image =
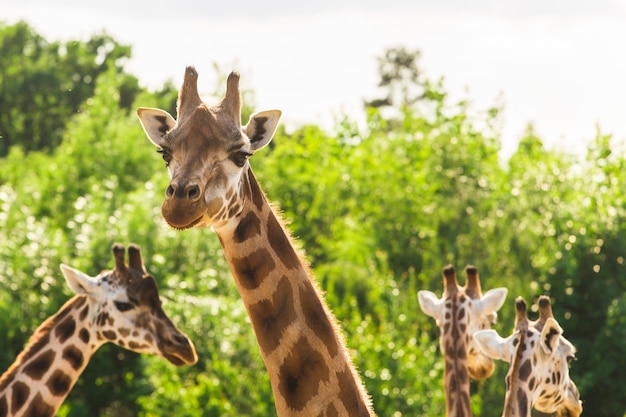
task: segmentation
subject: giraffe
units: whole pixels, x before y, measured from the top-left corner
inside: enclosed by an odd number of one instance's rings
[[[516,300],[516,321],[513,335],[503,339],[493,330],[485,330],[477,332],[474,337],[479,347],[490,357],[511,363],[506,377],[506,392],[502,417],[530,417],[532,407],[543,413],[550,414],[554,413],[561,417],[579,417],[583,410],[577,387],[569,377],[569,365],[575,358],[575,347],[562,336],[563,331],[553,316],[549,297],[541,296],[538,301],[540,314],[537,321],[529,321],[525,302],[520,296]]]
[[[507,288],[491,289],[483,295],[481,289],[478,269],[470,264],[466,268],[466,283],[463,288],[458,284],[455,269],[451,264],[443,269],[444,292],[441,300],[432,292],[423,290],[418,292],[418,299],[421,309],[428,315],[435,319],[440,330],[440,348],[445,360],[444,377],[444,387],[446,399],[446,416],[451,417],[471,417],[469,376],[477,380],[485,379],[493,373],[494,367],[493,360],[482,353],[473,339],[473,334],[478,330],[491,328],[497,317],[497,311],[503,304],[507,294]]]
[[[290,235],[277,212],[273,210],[252,171],[248,159],[256,152],[268,144],[274,135],[281,114],[279,110],[262,111],[252,115],[245,126],[241,126],[241,98],[239,90],[239,73],[233,72],[228,76],[225,96],[217,105],[208,106],[200,98],[197,91],[198,72],[192,67],[187,67],[177,103],[177,120],[164,110],[140,107],[137,114],[148,137],[162,155],[171,178],[160,212],[166,222],[175,229],[211,226],[218,236],[251,322],[269,376],[278,416],[374,416],[370,400],[348,352],[335,318],[327,306],[305,260],[297,252]]]
[[[133,244],[128,247],[129,267],[124,262],[125,248],[121,245],[114,245],[115,270],[103,272],[94,278],[62,263],[61,269],[66,281],[76,295],[63,305],[60,310],[40,325],[16,360],[0,378],[0,416],[46,417],[54,415],[98,348],[109,341],[136,352],[163,356],[175,365],[192,364],[197,361],[195,349],[191,341],[178,330],[162,310],[155,281],[145,270],[139,248]]]

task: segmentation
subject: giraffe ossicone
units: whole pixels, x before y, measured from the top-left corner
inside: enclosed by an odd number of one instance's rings
[[[474,340],[474,335],[477,331],[490,328],[495,323],[498,311],[502,306],[507,295],[507,288],[492,289],[482,294],[478,269],[470,264],[465,268],[466,282],[463,287],[458,283],[455,268],[449,264],[442,271],[444,287],[442,297],[438,298],[433,292],[425,290],[418,291],[419,305],[423,312],[435,319],[440,331],[440,348],[445,360],[444,375],[444,389],[446,397],[446,416],[451,417],[464,417],[471,416],[469,379],[482,380],[490,376],[494,369],[493,360],[481,351]]]
[[[494,330],[486,330],[475,333],[475,338],[479,347],[489,356],[510,363],[506,379],[506,392],[502,417],[531,417],[531,407],[545,414],[556,413],[557,416],[578,417],[582,412],[582,405],[577,387],[569,376],[569,365],[575,358],[576,349],[563,335],[563,330],[553,316],[549,296],[540,296],[538,301],[539,307],[539,318],[535,321],[528,320],[526,303],[520,296],[516,300],[516,319],[514,331],[510,336],[503,338]]]
[[[198,359],[192,342],[169,319],[162,308],[154,278],[147,273],[143,264],[139,247],[131,244],[128,249],[129,265],[125,263],[125,248],[121,245],[114,245],[115,269],[101,273],[94,278],[62,263],[61,268],[64,278],[76,295],[63,305],[57,313],[47,319],[38,327],[17,359],[0,378],[0,416],[53,416],[65,399],[95,352],[103,344],[109,342],[135,352],[162,356],[175,365],[194,364]]]
[[[308,265],[299,255],[279,215],[271,208],[250,167],[249,159],[254,153],[267,145],[275,134],[281,111],[272,110],[255,113],[244,127],[241,123],[241,98],[239,90],[239,75],[234,72],[228,76],[226,92],[222,100],[211,107],[200,99],[197,89],[198,74],[193,67],[187,67],[177,103],[177,120],[161,109],[139,108],[137,112],[143,128],[164,158],[170,177],[161,211],[166,223],[177,229],[211,226],[218,236],[253,327],[269,375],[278,416],[374,416],[369,397],[350,358],[342,335],[334,317],[326,305],[310,273]]]

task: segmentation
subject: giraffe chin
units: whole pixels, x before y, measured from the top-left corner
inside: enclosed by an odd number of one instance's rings
[[[168,348],[162,349],[162,356],[175,366],[192,365],[196,363],[198,359],[197,355],[194,349],[191,344],[184,346],[172,346]]]
[[[200,217],[188,223],[180,223],[172,221],[167,218],[163,217],[169,226],[179,231],[192,228],[200,223],[204,216],[200,216]]]
[[[187,204],[179,199],[166,199],[161,206],[161,214],[163,218],[169,226],[177,230],[184,230],[194,227],[200,223],[205,216],[206,213],[206,209],[202,201],[191,204]]]
[[[195,363],[196,361],[191,362],[189,359],[184,359],[178,356],[174,355],[164,355],[165,358],[171,363],[176,366],[191,365]]]

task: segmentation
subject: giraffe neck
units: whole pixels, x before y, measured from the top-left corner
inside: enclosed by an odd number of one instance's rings
[[[513,359],[514,363],[511,364],[510,371],[506,378],[507,386],[502,417],[531,417],[531,412],[532,402],[529,382],[535,383],[532,377],[532,366],[529,359],[525,359],[523,356],[524,351],[529,349],[526,345],[526,331],[520,331],[519,341],[516,347]]]
[[[351,361],[334,317],[323,301],[315,284],[310,277],[308,266],[298,255],[288,233],[266,199],[250,169],[242,180],[244,200],[243,210],[237,218],[226,225],[214,228],[220,240],[241,296],[249,315],[270,379],[278,416],[335,416],[340,415],[373,416],[366,392]]]
[[[467,368],[466,323],[462,320],[464,315],[468,314],[463,305],[461,305],[458,292],[453,291],[448,299],[450,303],[450,313],[448,330],[443,333],[443,343],[445,363],[444,374],[444,386],[446,397],[446,417],[471,417],[469,376]]]
[[[15,362],[0,378],[0,416],[53,416],[61,405],[101,342],[97,342],[95,336],[89,330],[90,326],[84,324],[89,318],[89,305],[85,296],[75,296],[64,305],[57,313],[46,320],[36,331],[25,348],[18,356]]]

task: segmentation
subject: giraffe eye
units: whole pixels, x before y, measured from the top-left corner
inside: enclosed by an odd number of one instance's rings
[[[168,168],[172,159],[171,153],[168,150],[161,148],[156,151],[161,154],[164,161],[165,161],[166,165]]]
[[[133,306],[131,303],[120,301],[114,301],[114,303],[117,309],[121,312],[125,312],[130,310],[134,307]]]
[[[576,357],[573,355],[568,355],[566,358],[568,364],[572,364],[570,363],[576,360]]]
[[[244,166],[246,161],[247,161],[252,154],[246,151],[238,151],[231,155],[231,160],[240,168]]]

